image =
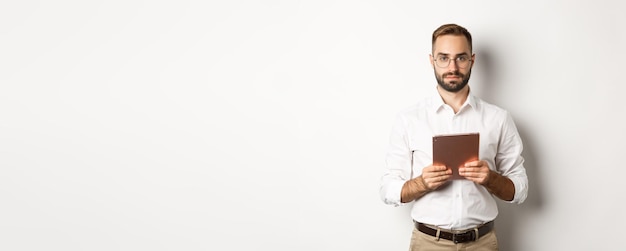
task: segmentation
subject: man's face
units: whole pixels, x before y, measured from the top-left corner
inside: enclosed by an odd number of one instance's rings
[[[471,74],[471,70],[475,56],[471,52],[467,39],[461,35],[445,35],[437,38],[434,45],[433,52],[430,58],[431,63],[434,69],[436,79],[440,87],[449,92],[457,92],[463,89],[467,84]],[[447,59],[450,63],[444,67],[439,67],[446,65],[441,63],[443,59]],[[463,58],[470,60],[465,64],[461,63]],[[434,62],[439,58],[439,62]]]

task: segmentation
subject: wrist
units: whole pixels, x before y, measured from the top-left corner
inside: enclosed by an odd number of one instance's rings
[[[422,176],[421,175],[414,179],[414,180],[420,191],[428,192],[432,191],[431,190],[426,184]]]
[[[485,180],[485,182],[484,186],[488,188],[490,188],[494,187],[494,185],[500,177],[500,175],[496,172],[492,170],[489,170],[489,174],[487,180]]]

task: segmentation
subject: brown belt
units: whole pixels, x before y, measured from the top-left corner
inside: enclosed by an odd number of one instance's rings
[[[465,232],[457,233],[453,233],[441,230],[434,229],[429,227],[423,223],[415,222],[416,228],[421,232],[432,236],[449,240],[455,243],[461,243],[473,241],[477,240],[481,237],[493,230],[494,223],[495,222],[491,221],[477,228],[469,230]]]

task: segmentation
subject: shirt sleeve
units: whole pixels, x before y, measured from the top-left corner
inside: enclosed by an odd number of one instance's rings
[[[406,204],[401,202],[401,191],[404,184],[407,180],[411,179],[411,162],[412,154],[409,145],[407,131],[406,119],[402,115],[398,115],[395,121],[390,137],[388,151],[386,157],[386,168],[384,174],[381,179],[380,190],[379,190],[382,201],[387,204],[397,206],[404,204]]]
[[[499,143],[498,152],[495,159],[498,170],[502,175],[510,179],[513,183],[515,187],[515,192],[513,200],[508,202],[520,204],[524,202],[527,196],[528,190],[528,180],[524,165],[524,159],[521,154],[523,150],[523,144],[513,120],[511,116],[507,113],[506,118],[503,125],[501,139]]]

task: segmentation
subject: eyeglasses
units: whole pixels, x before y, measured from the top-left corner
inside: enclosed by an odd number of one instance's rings
[[[451,61],[454,60],[456,64],[459,68],[464,68],[468,67],[471,61],[472,61],[470,57],[466,55],[462,55],[455,58],[450,58],[449,56],[443,55],[439,55],[435,57],[435,63],[437,67],[444,68],[448,67]]]

